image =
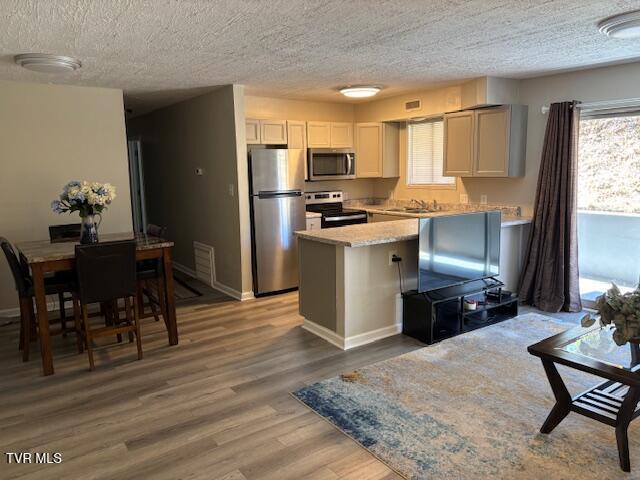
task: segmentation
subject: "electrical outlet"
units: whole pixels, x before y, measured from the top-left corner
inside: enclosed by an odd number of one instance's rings
[[[468,195],[466,194],[460,194],[460,203],[463,204],[468,204],[469,200]]]
[[[480,196],[480,204],[482,205],[486,205],[487,203],[487,195],[485,194]]]
[[[397,255],[397,251],[393,250],[388,252],[388,265],[390,266],[394,266],[393,257],[395,255]]]
[[[234,186],[233,184],[229,184],[228,187],[229,196],[233,197],[234,195],[234,190],[235,192]]]

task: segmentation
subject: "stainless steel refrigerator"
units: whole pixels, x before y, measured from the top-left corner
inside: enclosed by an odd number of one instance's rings
[[[253,148],[249,154],[250,194],[252,232],[253,294],[260,295],[296,288],[298,284],[298,269],[297,242],[293,232],[305,229],[306,224],[305,211],[305,199],[303,194],[304,180],[304,151],[299,149],[281,149]]]

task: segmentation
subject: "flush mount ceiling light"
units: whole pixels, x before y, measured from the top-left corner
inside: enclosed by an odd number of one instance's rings
[[[629,12],[612,16],[600,21],[598,24],[599,31],[604,34],[611,37],[621,39],[625,39],[640,38],[640,10],[639,10]]]
[[[48,73],[62,73],[71,72],[79,69],[82,65],[80,61],[72,57],[59,55],[35,53],[29,53],[14,56],[15,63],[27,69],[39,72]]]
[[[347,97],[354,98],[363,98],[375,96],[382,88],[375,86],[351,86],[340,89],[340,93]]]

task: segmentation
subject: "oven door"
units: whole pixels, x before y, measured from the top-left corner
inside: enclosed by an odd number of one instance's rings
[[[322,228],[332,228],[355,224],[367,223],[367,212],[363,212],[353,215],[346,215],[324,216],[323,214],[321,225]]]
[[[355,179],[355,155],[352,149],[308,149],[308,165],[309,179],[312,180],[351,179]]]

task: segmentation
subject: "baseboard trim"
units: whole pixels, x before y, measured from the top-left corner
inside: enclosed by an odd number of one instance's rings
[[[192,269],[184,265],[179,263],[174,260],[173,263],[173,267],[178,271],[195,279],[197,279],[196,272]]]
[[[20,315],[20,307],[14,307],[0,310],[0,317],[4,318],[19,317]],[[59,305],[57,299],[47,302],[47,310],[48,312],[59,309]]]
[[[0,318],[5,318],[20,317],[20,311],[19,307],[11,308],[0,310]],[[52,311],[59,311],[59,304],[56,294],[56,299],[51,301],[47,302],[47,310],[49,316]],[[94,312],[99,310],[99,306],[95,305],[88,306],[89,312]],[[68,314],[72,309],[70,301],[66,301],[66,310]],[[73,314],[67,318],[73,319]]]
[[[318,336],[333,345],[345,351],[345,346],[344,337],[341,336],[325,327],[319,325],[304,318],[302,328]]]
[[[402,324],[400,323],[386,327],[385,327],[361,334],[355,335],[344,339],[345,350],[368,344],[387,337],[395,335],[402,332]]]
[[[218,281],[214,280],[210,287],[235,299],[242,301],[253,299],[254,297],[253,291],[241,292]],[[202,282],[197,276],[195,270],[188,267],[173,260],[173,265],[176,270]]]
[[[401,333],[402,329],[402,323],[385,327],[361,334],[348,337],[344,337],[326,328],[304,318],[302,328],[322,338],[333,345],[343,350],[347,350],[374,342],[381,339]]]

